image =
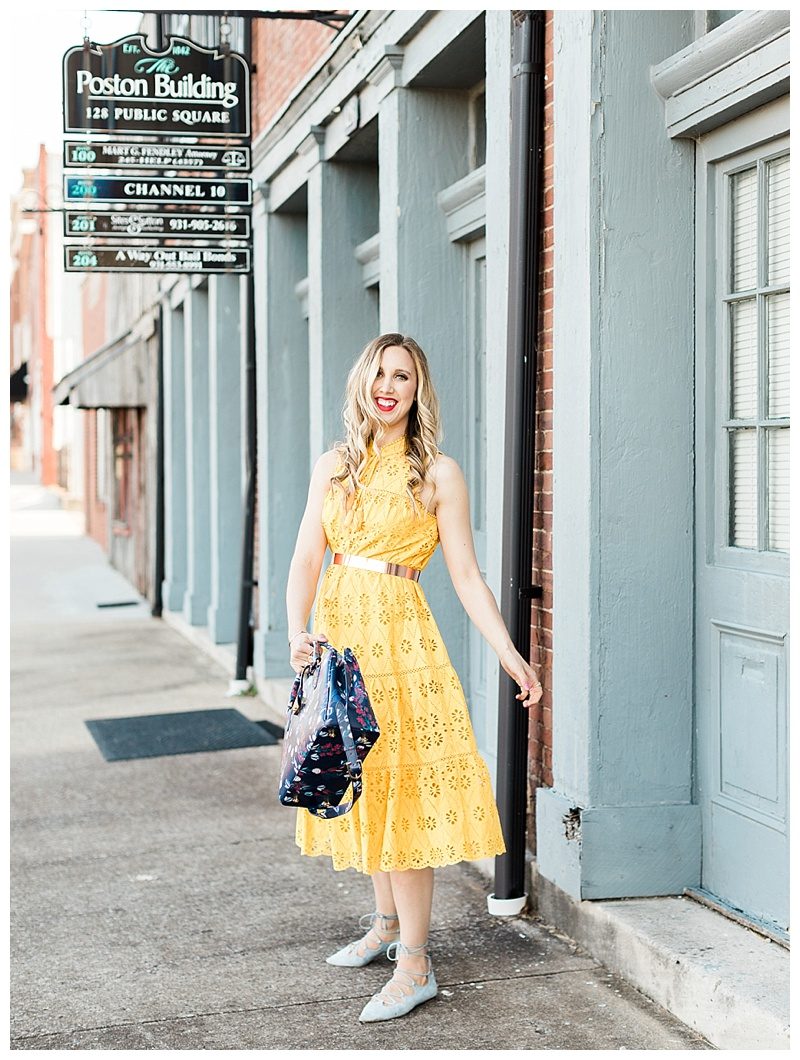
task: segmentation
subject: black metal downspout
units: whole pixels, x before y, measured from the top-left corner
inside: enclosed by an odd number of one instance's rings
[[[163,610],[163,587],[165,564],[165,484],[164,451],[165,414],[164,405],[164,349],[163,326],[163,305],[159,304],[157,327],[158,331],[157,346],[157,374],[156,445],[155,522],[153,603],[151,611],[152,617],[161,617]]]
[[[157,359],[157,403],[156,444],[155,525],[154,560],[153,575],[154,579],[153,602],[151,613],[153,617],[161,617],[163,610],[163,585],[165,569],[165,489],[164,444],[165,422],[164,395],[164,352],[163,303],[159,303],[157,326],[158,330]],[[160,14],[156,16],[155,43],[156,51],[161,52],[164,46],[163,19]]]
[[[244,497],[244,509],[240,590],[240,599],[235,676],[237,682],[247,682],[247,670],[254,658],[254,638],[252,608],[253,588],[257,583],[253,580],[256,493],[257,474],[256,367],[255,336],[255,295],[254,276],[252,268],[247,277],[246,358],[245,366],[246,414],[246,482]],[[249,17],[245,21],[245,56],[252,69],[252,22]]]
[[[252,273],[247,277],[246,400],[246,484],[244,498],[244,509],[240,600],[235,678],[237,682],[247,681],[247,667],[253,663],[254,640],[252,606],[253,588],[257,583],[253,578],[257,465],[256,386],[254,306],[254,280]]]
[[[530,659],[531,600],[541,595],[541,587],[532,584],[533,533],[539,277],[544,109],[544,10],[513,12],[511,120],[511,215],[509,249],[509,305],[506,442],[505,447],[506,467],[503,520],[504,532],[500,609],[514,644],[525,659]],[[503,916],[522,909],[526,895],[526,830],[529,712],[516,698],[519,688],[501,669],[499,699],[497,800],[507,851],[495,860],[495,890],[489,901],[490,911]]]

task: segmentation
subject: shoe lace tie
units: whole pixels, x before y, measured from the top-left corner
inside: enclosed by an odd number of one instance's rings
[[[394,972],[393,978],[377,996],[386,1005],[401,1001],[408,996],[402,989],[399,995],[389,990],[396,977],[403,977],[413,992],[422,986],[426,985],[432,973],[432,961],[429,953],[426,952],[427,972],[413,972],[397,967]],[[389,944],[386,955],[390,961],[397,961],[399,957],[419,953],[430,947],[428,941],[416,947],[409,947],[400,941],[396,940]],[[421,984],[413,976],[424,976],[426,981]]]
[[[373,926],[378,918],[383,922],[390,921],[398,919],[398,914],[385,914],[375,911],[375,912],[364,914],[359,919],[359,927],[368,932]],[[382,943],[382,939],[377,946],[370,945],[369,940],[361,939],[350,944],[350,949],[355,953],[364,941],[367,950],[376,950]]]

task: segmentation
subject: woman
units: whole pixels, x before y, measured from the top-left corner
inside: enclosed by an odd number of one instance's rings
[[[317,459],[289,573],[287,595],[291,666],[298,672],[312,661],[318,642],[330,641],[339,651],[350,646],[359,662],[381,734],[364,762],[362,795],[348,814],[328,820],[298,811],[295,837],[302,854],[332,856],[334,869],[352,867],[371,876],[376,903],[367,934],[326,959],[337,966],[363,966],[382,953],[398,963],[392,978],[361,1012],[362,1023],[400,1016],[438,993],[428,949],[434,867],[506,852],[488,769],[478,751],[462,689],[417,578],[440,542],[452,581],[467,614],[497,654],[503,668],[523,690],[516,696],[526,708],[539,701],[543,692],[533,669],[514,647],[493,595],[480,574],[474,551],[466,483],[457,462],[437,450],[441,435],[439,407],[425,354],[413,338],[389,332],[367,344],[349,373],[343,414],[346,439]],[[334,555],[321,584],[312,633],[305,629],[327,546]]]

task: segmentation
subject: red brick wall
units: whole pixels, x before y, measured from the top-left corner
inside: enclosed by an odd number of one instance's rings
[[[553,498],[552,488],[553,348],[553,96],[553,12],[547,12],[545,26],[545,95],[543,216],[540,252],[539,316],[540,320],[537,386],[535,491],[537,500],[534,516],[533,582],[543,587],[543,596],[533,601],[531,635],[533,664],[538,670],[544,695],[530,712],[529,761],[531,788],[552,785],[552,595],[553,583],[552,560],[552,520]],[[535,828],[529,828],[529,836],[535,836]]]
[[[264,130],[289,97],[293,89],[305,76],[336,35],[336,30],[314,22],[304,20],[256,19],[253,25],[253,60],[256,68],[252,90],[252,114],[254,139]]]

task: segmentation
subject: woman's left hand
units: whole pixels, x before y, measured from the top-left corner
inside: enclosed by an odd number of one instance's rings
[[[513,647],[509,647],[499,658],[500,663],[507,674],[521,687],[522,691],[516,694],[517,699],[522,698],[522,705],[528,708],[536,704],[542,698],[543,690],[534,670]]]

